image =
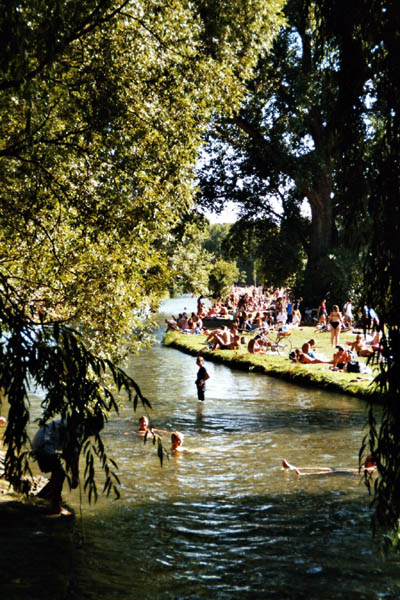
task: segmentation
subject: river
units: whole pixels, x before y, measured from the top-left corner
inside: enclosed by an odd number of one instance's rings
[[[396,557],[384,562],[379,558],[371,536],[369,496],[358,476],[299,476],[281,469],[282,457],[298,465],[326,465],[350,468],[357,466],[359,449],[366,421],[366,404],[351,397],[302,388],[260,375],[232,370],[223,366],[205,363],[210,374],[204,404],[197,401],[194,382],[197,370],[195,358],[161,345],[165,318],[186,308],[190,311],[196,306],[193,298],[181,298],[163,303],[159,317],[158,343],[130,360],[129,370],[154,406],[148,414],[154,427],[169,431],[178,430],[185,434],[184,445],[193,452],[171,457],[161,468],[152,443],[145,443],[133,432],[143,411],[140,407],[135,415],[127,405],[111,418],[104,431],[105,444],[118,464],[122,487],[120,501],[102,497],[95,506],[82,505],[82,522],[77,519],[77,528],[81,533],[76,558],[76,579],[72,598],[92,600],[151,600],[322,599],[361,599],[400,598],[400,565]],[[80,513],[79,494],[73,491],[67,499]],[[169,434],[163,437],[169,448]]]

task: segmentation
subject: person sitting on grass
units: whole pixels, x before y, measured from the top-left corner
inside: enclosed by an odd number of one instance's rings
[[[218,336],[222,335],[223,330],[222,328],[218,328],[216,329],[211,330],[207,333],[206,342],[206,347],[204,348],[212,348],[216,340],[217,336]]]
[[[301,323],[301,314],[299,310],[294,310],[293,313],[292,317],[292,321],[290,325],[292,327],[299,327]]]
[[[291,464],[285,459],[282,460],[282,467],[286,470],[294,470],[297,475],[326,475],[337,474],[356,475],[363,473],[366,475],[372,475],[376,470],[376,461],[371,453],[367,457],[363,465],[359,468],[339,468],[312,466],[308,466],[298,467]]]
[[[336,345],[337,352],[333,356],[333,363],[330,369],[334,371],[342,370],[346,370],[347,364],[352,360],[352,356],[351,352],[345,350],[342,345]]]
[[[316,358],[316,355],[314,351],[315,349],[316,343],[314,339],[310,339],[309,341],[304,343],[301,348],[302,352],[312,358]]]
[[[213,344],[211,348],[212,350],[225,349],[240,349],[241,339],[238,330],[230,329],[225,325],[220,332],[215,335]]]
[[[181,331],[181,330],[178,325],[177,321],[173,318],[169,319],[165,319],[165,321],[167,325],[167,331],[170,330]]]
[[[261,354],[265,353],[266,349],[266,347],[261,335],[257,335],[249,340],[247,347],[248,352],[252,354]]]
[[[357,353],[358,356],[363,357],[368,357],[372,355],[374,351],[372,347],[364,344],[362,338],[361,334],[357,334],[354,342],[349,341],[345,342],[350,348],[351,351]]]

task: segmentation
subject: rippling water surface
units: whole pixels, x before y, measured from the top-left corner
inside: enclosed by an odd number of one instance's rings
[[[246,373],[207,363],[210,375],[204,404],[197,401],[194,381],[197,370],[194,357],[158,345],[131,359],[130,371],[154,406],[149,415],[153,426],[168,431],[179,430],[185,434],[185,445],[191,452],[172,457],[160,468],[153,446],[133,433],[141,410],[135,416],[127,406],[107,424],[104,438],[110,453],[117,462],[122,483],[122,498],[117,502],[103,497],[95,506],[84,506],[82,526],[83,540],[76,558],[77,580],[73,598],[112,600],[142,599],[237,599],[241,598],[314,599],[352,599],[399,598],[400,568],[395,558],[383,563],[376,555],[369,527],[368,495],[358,476],[299,477],[281,469],[282,457],[298,465],[327,465],[339,467],[355,467],[366,418],[365,404],[352,398],[297,387],[257,374]],[[164,303],[159,338],[161,338],[165,316],[196,307],[193,299],[185,298]],[[70,499],[79,511],[79,499],[75,492]],[[164,435],[165,442],[169,447],[169,435]]]

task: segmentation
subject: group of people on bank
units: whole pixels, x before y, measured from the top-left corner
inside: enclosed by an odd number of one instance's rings
[[[166,319],[167,329],[171,329],[185,333],[207,333],[211,332],[203,327],[203,320],[208,319],[224,319],[231,320],[238,332],[248,332],[280,326],[298,327],[302,321],[301,309],[302,297],[293,302],[290,297],[290,290],[282,289],[268,289],[257,287],[236,288],[236,286],[225,299],[217,299],[210,304],[202,294],[197,301],[197,312],[192,312],[190,316],[185,311],[176,317],[172,316],[170,319]]]
[[[186,312],[166,320],[169,329],[174,329],[183,333],[206,334],[205,348],[212,350],[237,350],[246,345],[249,354],[264,354],[276,344],[267,335],[275,329],[283,336],[290,334],[292,328],[301,325],[301,314],[300,309],[302,298],[298,298],[295,302],[291,302],[290,291],[281,289],[273,290],[265,290],[261,288],[234,288],[225,300],[217,300],[207,308],[205,296],[200,296],[197,301],[197,312],[188,317]],[[332,370],[346,370],[348,364],[357,357],[369,357],[380,348],[381,334],[378,330],[379,320],[375,311],[363,305],[364,320],[363,331],[364,335],[358,334],[354,341],[348,342],[343,346],[340,342],[341,330],[349,331],[354,323],[352,299],[348,299],[341,312],[337,303],[328,312],[325,298],[318,307],[318,326],[330,330],[331,344],[335,351],[332,357],[318,356],[315,352],[315,339],[304,343],[302,348],[295,349],[289,356],[291,361],[302,364],[329,364]],[[203,328],[203,318],[214,316],[218,324],[218,318],[230,318],[229,325],[225,324],[213,329]],[[375,335],[369,336],[370,330]],[[249,339],[251,333],[255,334]]]

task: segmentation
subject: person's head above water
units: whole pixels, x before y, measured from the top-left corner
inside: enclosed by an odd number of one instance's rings
[[[203,366],[204,364],[204,358],[202,356],[198,356],[196,362],[197,365],[199,366]]]
[[[183,434],[177,431],[176,431],[171,434],[171,438],[172,450],[176,450],[177,449],[181,446],[183,442],[184,436]]]
[[[149,424],[149,419],[145,416],[141,416],[139,419],[139,431],[147,431]]]

